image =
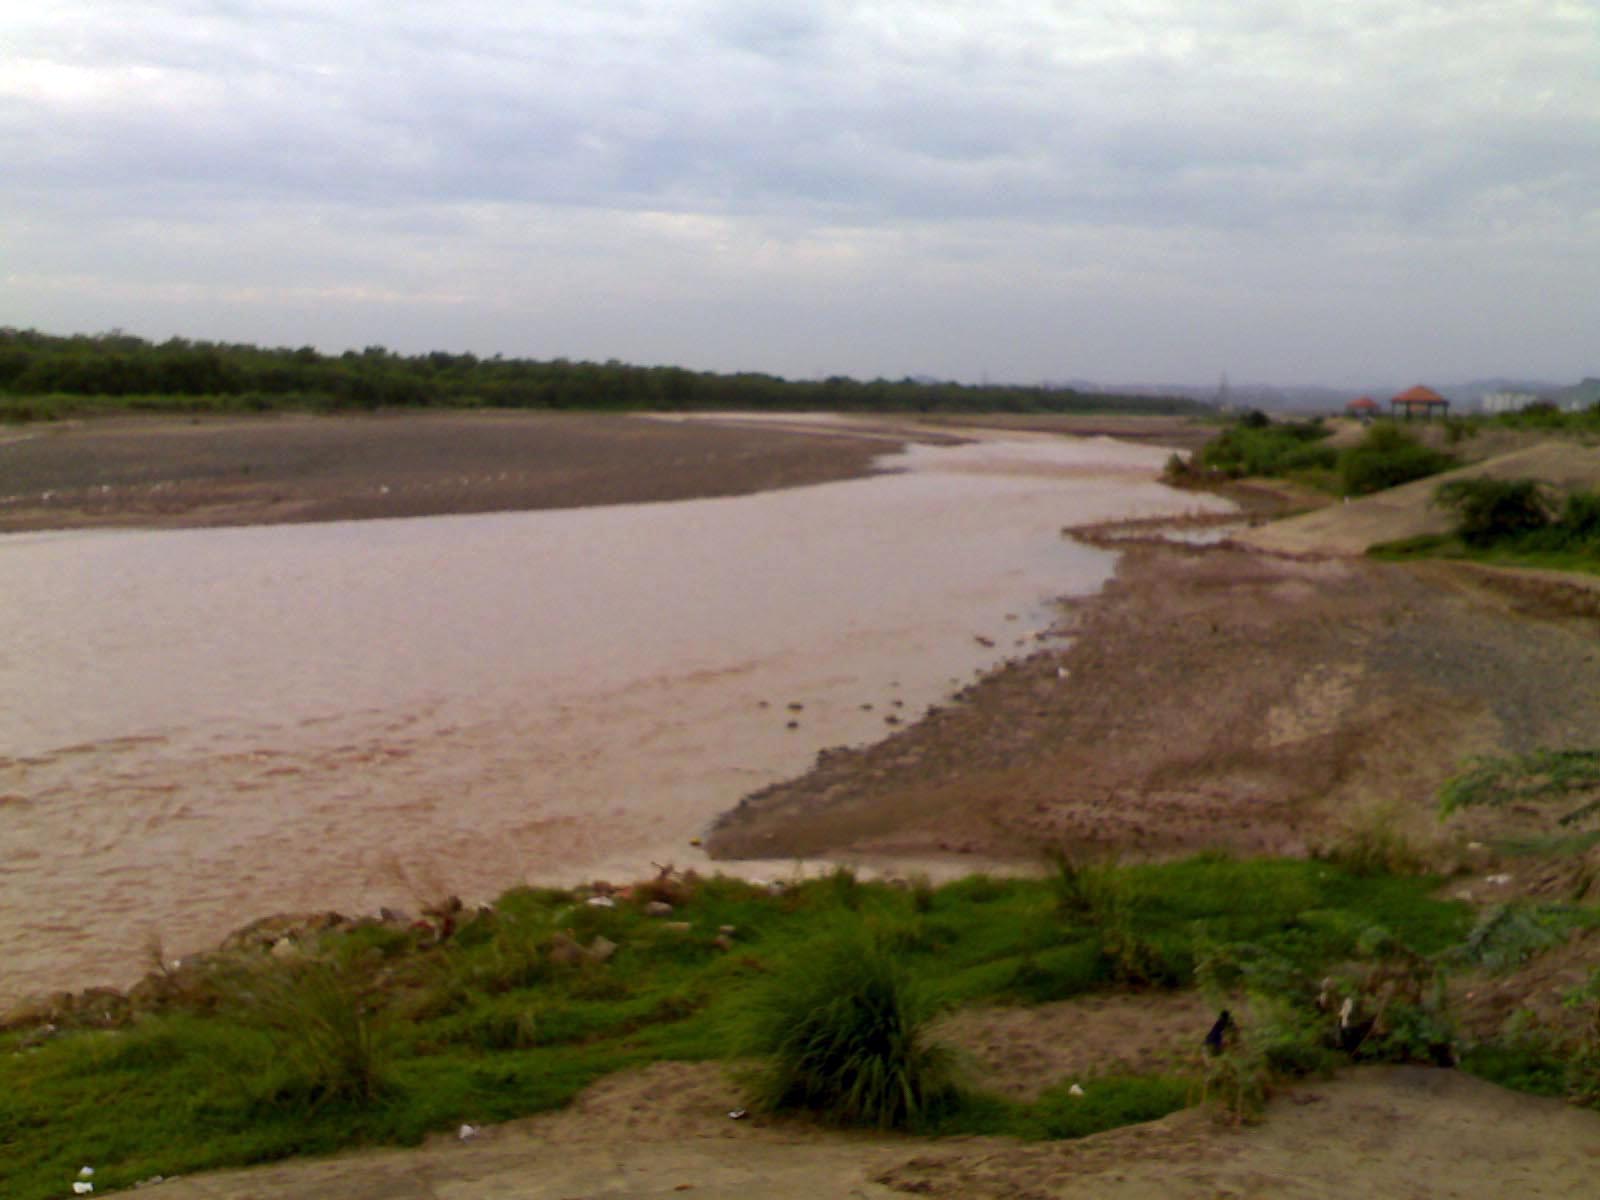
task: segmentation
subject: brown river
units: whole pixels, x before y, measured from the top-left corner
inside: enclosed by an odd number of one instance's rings
[[[655,863],[707,867],[691,839],[747,792],[804,770],[822,748],[880,738],[1005,657],[1024,653],[1051,620],[1051,598],[1099,588],[1115,557],[1060,536],[1063,525],[1219,508],[1223,502],[1171,491],[1153,482],[1166,452],[1104,441],[1006,435],[969,445],[909,448],[889,475],[746,497],[575,510],[198,530],[7,535],[0,546],[0,1004],[39,991],[131,982],[157,939],[169,957],[209,945],[245,921],[279,910],[409,908],[452,891],[473,902],[520,882],[640,877]],[[737,864],[748,875],[789,872],[794,863]]]

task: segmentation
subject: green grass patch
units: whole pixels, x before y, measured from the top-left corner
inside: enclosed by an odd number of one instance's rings
[[[100,1191],[164,1176],[357,1145],[413,1143],[428,1131],[531,1114],[562,1105],[603,1074],[663,1059],[725,1061],[746,1046],[752,1011],[786,989],[793,994],[787,1020],[829,1046],[828,1021],[810,1015],[844,994],[861,1002],[832,1015],[835,1048],[864,1068],[839,1069],[828,1108],[869,1122],[970,1130],[993,1122],[1028,1136],[1068,1136],[1171,1109],[1177,1085],[1085,1080],[1086,1098],[1056,1096],[1022,1108],[938,1087],[937,1053],[921,1060],[929,1083],[915,1083],[904,1064],[919,1055],[920,1018],[932,1009],[960,1004],[1045,1001],[1112,987],[1184,987],[1195,983],[1197,966],[1217,945],[1248,943],[1308,974],[1359,955],[1363,936],[1376,923],[1417,952],[1435,954],[1465,937],[1473,922],[1467,906],[1434,898],[1428,877],[1361,876],[1321,862],[1210,857],[1157,866],[1099,867],[1088,904],[1064,904],[1057,880],[972,877],[937,888],[897,887],[835,875],[776,892],[721,878],[685,885],[669,919],[646,917],[639,899],[596,908],[566,891],[518,889],[437,946],[418,934],[369,926],[324,934],[299,967],[261,955],[250,974],[217,973],[202,1012],[175,1006],[117,1030],[71,1030],[41,1041],[26,1031],[0,1036],[0,1196],[24,1200],[64,1195],[81,1164],[94,1163]],[[859,960],[816,964],[829,942],[873,949]],[[899,1030],[901,1052],[868,1053],[870,1030]],[[803,1004],[796,974],[828,983]],[[598,937],[617,946],[602,962],[588,955]]]

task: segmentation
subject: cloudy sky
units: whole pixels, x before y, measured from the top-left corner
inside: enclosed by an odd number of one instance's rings
[[[1439,382],[1500,373],[1568,381],[1600,371],[1600,0],[679,0],[433,0],[0,0],[0,325],[346,347],[450,349],[819,374],[1182,381]]]

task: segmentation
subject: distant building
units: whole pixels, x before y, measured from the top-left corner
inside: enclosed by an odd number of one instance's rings
[[[1530,392],[1503,390],[1482,395],[1479,402],[1481,411],[1488,414],[1497,414],[1518,411],[1538,402],[1540,397]]]
[[[1435,416],[1444,417],[1448,415],[1449,401],[1431,389],[1418,385],[1393,397],[1390,402],[1392,415],[1409,420],[1416,416],[1425,420]]]
[[[1348,401],[1345,407],[1345,411],[1347,416],[1369,422],[1380,414],[1380,407],[1377,402],[1367,395]]]

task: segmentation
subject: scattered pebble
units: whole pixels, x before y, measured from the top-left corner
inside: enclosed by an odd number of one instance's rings
[[[595,896],[587,899],[585,902],[587,906],[599,908],[616,908],[616,902],[614,898],[610,896]]]
[[[786,729],[795,730],[799,728],[799,721],[791,720],[786,723]]]
[[[469,1124],[462,1124],[458,1132],[458,1139],[464,1142],[468,1141],[476,1137],[479,1132],[477,1128]]]
[[[1076,1097],[1083,1097],[1085,1094],[1084,1089],[1079,1085],[1075,1083],[1069,1089],[1069,1095]]]
[[[1510,883],[1513,878],[1511,874],[1505,873],[1491,875],[1486,877],[1486,882],[1495,885],[1502,885]]]
[[[93,1193],[94,1189],[93,1182],[78,1181],[73,1183],[73,1190],[75,1195],[85,1195]]]
[[[735,1120],[740,1120],[745,1119],[748,1115],[748,1110],[743,1108],[732,1110],[728,1113],[729,1118]]]
[[[91,1179],[94,1175],[96,1170],[91,1166],[86,1165],[81,1167],[78,1174],[80,1179]]]

